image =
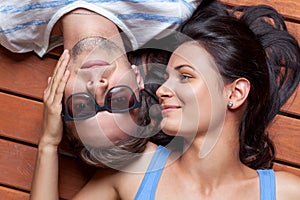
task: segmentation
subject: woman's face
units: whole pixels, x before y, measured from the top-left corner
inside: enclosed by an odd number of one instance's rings
[[[206,136],[208,132],[214,132],[219,125],[223,123],[226,102],[225,101],[223,82],[219,74],[211,56],[196,42],[188,42],[178,47],[172,55],[167,67],[166,81],[157,91],[157,95],[160,99],[162,110],[163,119],[161,125],[164,132],[170,135],[180,135],[187,139],[191,140],[197,135]]]
[[[132,67],[128,61],[126,55],[112,45],[110,49],[106,44],[106,49],[97,47],[92,50],[82,50],[79,54],[72,57],[69,67],[71,74],[66,86],[64,95],[65,95],[64,104],[69,96],[75,93],[84,92],[91,94],[95,99],[96,103],[100,106],[104,106],[104,100],[108,90],[117,85],[127,85],[134,91],[138,101],[139,99],[138,87],[143,87],[142,84],[138,85],[137,80],[136,69],[132,69]],[[122,113],[111,113],[107,111],[100,111],[94,116],[84,120],[66,121],[66,123],[72,131],[81,141],[85,145],[96,147],[103,147],[110,146],[120,140],[126,139],[129,135],[134,133],[137,127],[134,117],[133,118],[133,116],[137,109]]]

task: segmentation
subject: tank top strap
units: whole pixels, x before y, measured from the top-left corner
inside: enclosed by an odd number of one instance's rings
[[[260,184],[260,200],[276,200],[276,188],[275,175],[274,171],[270,169],[271,170],[257,170],[258,176],[259,174]]]
[[[134,199],[137,200],[153,200],[155,199],[155,195],[158,183],[161,176],[162,171],[165,165],[171,151],[162,146],[158,146],[156,151],[151,160],[150,164],[144,177],[137,193]]]

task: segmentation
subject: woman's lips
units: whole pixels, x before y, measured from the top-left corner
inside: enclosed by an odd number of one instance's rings
[[[176,110],[180,108],[180,106],[172,105],[163,105],[161,106],[162,112],[163,113],[168,113]]]
[[[92,60],[88,61],[81,66],[81,69],[93,68],[102,67],[100,66],[105,66],[109,65],[109,63],[105,61],[101,60]]]

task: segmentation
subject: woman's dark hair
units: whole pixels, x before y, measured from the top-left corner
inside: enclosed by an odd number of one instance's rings
[[[223,78],[224,83],[228,83],[232,82],[238,78],[243,77],[249,80],[251,87],[247,101],[247,107],[244,114],[239,128],[240,140],[240,160],[248,166],[254,169],[271,167],[275,152],[274,146],[266,131],[267,127],[283,105],[291,95],[299,84],[300,76],[300,48],[295,38],[287,32],[286,26],[281,15],[276,12],[273,8],[264,5],[247,7],[236,7],[229,10],[219,3],[215,2],[197,9],[190,19],[181,26],[180,31],[192,39],[198,41],[201,46],[213,57]]]
[[[153,123],[152,127],[152,131],[157,133],[148,138],[148,140],[156,144],[165,146],[171,142],[174,136],[170,136],[162,132],[160,126],[160,122],[162,118],[161,111],[159,107],[159,101],[156,95],[156,90],[162,85],[165,80],[164,76],[167,64],[170,56],[174,47],[171,45],[164,49],[159,48],[162,43],[166,44],[170,44],[170,41],[174,41],[174,39],[166,37],[158,41],[156,40],[152,40],[146,44],[141,48],[137,50],[132,54],[128,54],[129,60],[139,66],[140,66],[140,70],[144,75],[144,81],[145,89],[144,91],[145,105],[148,109],[148,111],[146,115],[143,116]],[[151,107],[151,113],[148,112]]]

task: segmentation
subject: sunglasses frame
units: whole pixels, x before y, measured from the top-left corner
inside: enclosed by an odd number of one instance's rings
[[[67,99],[65,104],[64,105],[62,117],[63,117],[64,121],[73,121],[82,120],[90,118],[94,116],[100,111],[107,111],[111,113],[121,113],[126,112],[130,110],[132,110],[136,108],[141,107],[142,95],[142,93],[140,89],[139,92],[139,102],[133,90],[129,86],[125,85],[118,85],[109,89],[105,95],[104,100],[104,105],[102,106],[98,105],[95,99],[90,93],[86,92],[82,92],[71,94]],[[79,95],[82,94],[89,96],[94,104],[95,108],[95,111],[89,115],[81,117],[74,118],[70,116],[68,109],[68,104],[71,98],[76,95]],[[128,89],[132,92],[134,101],[134,105],[128,108],[116,110],[108,108],[108,95],[110,92],[112,90],[116,88],[122,88],[120,87],[124,87]]]

